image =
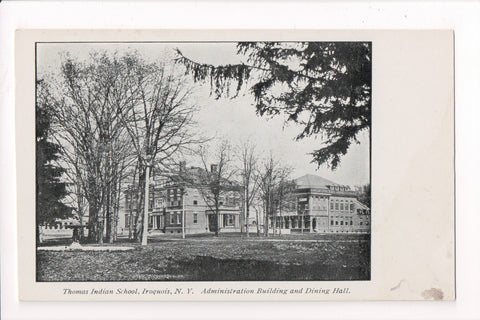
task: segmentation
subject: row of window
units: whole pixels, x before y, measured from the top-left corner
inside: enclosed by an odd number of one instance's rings
[[[174,212],[169,214],[168,213],[170,225],[172,225],[177,224],[177,225],[181,224],[181,220],[182,212]],[[125,227],[128,228],[132,222],[133,225],[133,216],[126,215],[125,218]],[[196,224],[198,223],[198,213],[193,213],[193,223]],[[56,226],[55,229],[57,228]]]
[[[220,201],[219,202],[220,207],[221,206],[225,205],[229,207],[231,207],[238,206],[239,200],[235,198],[226,198],[226,202],[222,200]],[[182,201],[180,200],[176,200],[172,201],[168,201],[167,204],[169,206],[179,206],[183,205]],[[191,204],[195,206],[198,205],[198,200],[193,200]],[[156,206],[159,207],[161,206]]]
[[[300,210],[309,210],[310,208],[313,210],[327,210],[328,202],[328,198],[323,196],[312,196],[310,201],[311,207],[308,202],[304,203],[308,198],[299,198],[298,206]],[[330,202],[330,211],[352,212],[352,214],[355,210],[354,200],[346,200],[332,199]]]
[[[342,220],[338,221],[340,220],[331,220],[331,225],[353,225],[353,221],[352,220],[346,221]]]
[[[178,196],[182,194],[182,189],[180,188],[174,188],[172,189],[167,189],[167,193],[168,197],[175,195],[175,196],[179,195]]]
[[[354,212],[354,205],[353,201],[345,200],[339,200],[335,199],[333,202],[333,199],[330,203],[330,210],[335,211]]]
[[[328,189],[334,191],[346,191],[350,190],[350,188],[345,186],[328,186]]]
[[[181,224],[181,217],[182,213],[180,212],[169,213],[170,219],[170,224]],[[193,223],[196,224],[198,223],[198,213],[193,213]]]
[[[357,209],[357,214],[360,215],[367,215],[369,214],[369,210],[365,209]]]
[[[345,226],[349,225],[353,225],[353,221],[351,220],[346,221],[342,220],[331,220],[331,224],[332,226],[334,225],[338,226],[339,225],[345,225]],[[360,220],[359,225],[362,225],[365,224],[361,221]],[[369,222],[367,221],[366,220],[365,225],[369,225]]]
[[[43,229],[51,230],[56,229],[67,229],[67,225],[69,224],[58,224],[50,225],[52,224],[48,224],[43,226],[42,225]]]

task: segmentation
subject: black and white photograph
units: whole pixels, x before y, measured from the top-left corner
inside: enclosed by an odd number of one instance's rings
[[[377,213],[372,211],[371,184],[372,151],[372,41],[262,41],[246,42],[220,41],[35,42],[35,243],[35,273],[37,282],[224,281],[371,281],[371,223]]]

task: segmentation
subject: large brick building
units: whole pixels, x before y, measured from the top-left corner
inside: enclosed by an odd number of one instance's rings
[[[299,232],[342,233],[353,232],[370,233],[370,210],[368,207],[357,200],[357,194],[347,186],[343,186],[318,176],[314,175],[306,175],[294,180],[294,187],[285,198],[286,205],[276,206],[282,209],[277,209],[272,212],[269,217],[269,228],[274,228],[284,232]]]
[[[194,234],[199,233],[214,232],[217,227],[215,212],[214,208],[211,203],[207,205],[205,193],[202,190],[201,186],[193,186],[176,176],[171,177],[151,184],[150,188],[149,215],[149,229],[150,233],[156,233],[179,234],[185,229],[185,234]],[[219,198],[219,211],[218,224],[220,232],[229,232],[240,231],[240,218],[241,206],[240,193],[238,188],[229,188],[229,190],[222,191]],[[125,233],[133,228],[134,218],[136,214],[135,190],[129,188],[125,193]],[[202,169],[193,167],[188,169],[191,173]],[[182,170],[187,170],[182,162],[181,166]]]

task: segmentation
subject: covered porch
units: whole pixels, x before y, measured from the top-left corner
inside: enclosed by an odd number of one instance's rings
[[[288,215],[269,217],[269,229],[274,230],[287,231],[293,233],[297,233],[328,232],[328,216],[321,216],[299,215],[291,214],[293,215]]]

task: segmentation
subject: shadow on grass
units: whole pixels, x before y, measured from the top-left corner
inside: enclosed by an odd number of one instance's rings
[[[361,280],[370,280],[370,270],[369,266],[342,266],[319,263],[303,264],[291,264],[287,265],[269,261],[255,260],[223,259],[219,259],[211,257],[198,256],[193,259],[179,262],[177,266],[177,272],[187,275],[185,280],[206,281],[305,281],[309,280],[326,281]]]

